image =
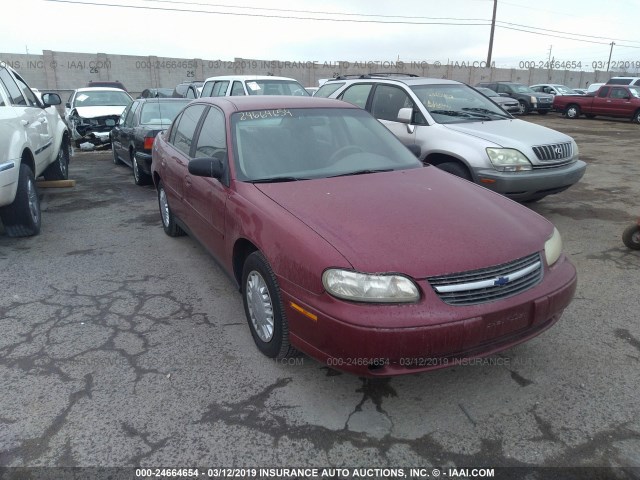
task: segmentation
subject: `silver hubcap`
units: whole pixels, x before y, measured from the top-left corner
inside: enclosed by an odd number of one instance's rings
[[[165,227],[169,226],[170,215],[168,201],[164,189],[160,189],[159,194],[159,198],[160,210],[163,223]]]
[[[30,178],[27,183],[27,193],[29,209],[34,223],[38,223],[39,216],[38,199],[37,192],[33,182]]]
[[[576,110],[573,108],[572,108],[568,110],[568,115],[571,119],[572,118],[576,116]]]
[[[254,329],[260,339],[264,342],[269,342],[273,338],[274,326],[274,319],[273,306],[269,291],[265,281],[261,274],[256,271],[251,271],[247,278],[246,291],[246,296],[250,319]]]

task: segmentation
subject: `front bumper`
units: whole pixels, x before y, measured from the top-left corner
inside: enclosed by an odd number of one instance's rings
[[[494,302],[470,306],[450,306],[441,301],[435,294],[426,280],[418,282],[423,292],[421,302],[408,305],[372,305],[340,301],[327,294],[314,295],[299,290],[294,296],[283,289],[283,298],[290,329],[290,338],[293,345],[331,368],[367,376],[388,376],[420,372],[464,364],[467,360],[496,353],[521,343],[539,334],[554,324],[571,301],[577,285],[576,270],[563,255],[552,267],[546,269],[542,283],[518,295]],[[315,316],[315,320],[291,306],[292,302]]]
[[[585,173],[586,163],[578,159],[577,161],[560,167],[542,168],[521,172],[500,172],[493,169],[483,169],[474,171],[478,184],[517,201],[522,201],[538,199],[550,194],[558,193],[568,188],[579,181]]]

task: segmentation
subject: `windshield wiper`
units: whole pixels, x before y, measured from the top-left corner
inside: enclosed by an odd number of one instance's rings
[[[497,112],[492,111],[488,109],[476,107],[472,108],[463,108],[464,111],[478,112],[486,114],[493,115],[497,116],[501,118],[510,118],[510,116]],[[481,116],[486,117],[486,115]]]
[[[308,178],[304,178],[291,176],[281,176],[279,177],[268,177],[259,179],[247,180],[247,182],[252,183],[275,183],[290,182],[295,181],[308,180]]]
[[[332,178],[346,176],[358,175],[385,172],[389,172],[395,170],[392,168],[389,168],[385,169],[366,169],[334,175],[327,177],[328,178]]]

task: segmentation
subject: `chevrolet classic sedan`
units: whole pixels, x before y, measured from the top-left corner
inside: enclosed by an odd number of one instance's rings
[[[333,368],[367,376],[387,376],[425,371],[454,365],[460,360],[492,354],[530,339],[553,325],[570,302],[576,287],[576,270],[563,253],[559,232],[546,220],[518,203],[431,166],[425,166],[368,112],[341,101],[321,98],[265,97],[202,98],[189,104],[175,119],[170,129],[158,135],[154,144],[152,168],[163,228],[170,237],[187,232],[204,245],[240,288],[249,328],[259,350],[270,358],[283,358],[301,351]]]

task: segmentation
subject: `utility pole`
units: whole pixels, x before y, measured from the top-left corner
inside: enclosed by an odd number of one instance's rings
[[[492,21],[490,33],[490,38],[487,58],[486,67],[491,69],[491,63],[493,44],[495,27],[497,7],[497,0],[494,0],[493,11]]]
[[[552,45],[550,45],[548,57],[548,64],[547,62],[548,68],[548,82],[551,82],[552,76],[551,77],[552,63],[552,56],[551,58],[552,50]]]
[[[610,63],[612,54],[613,47],[615,44],[615,42],[611,42],[610,45],[611,45],[609,58],[607,64],[607,72],[609,72]]]

